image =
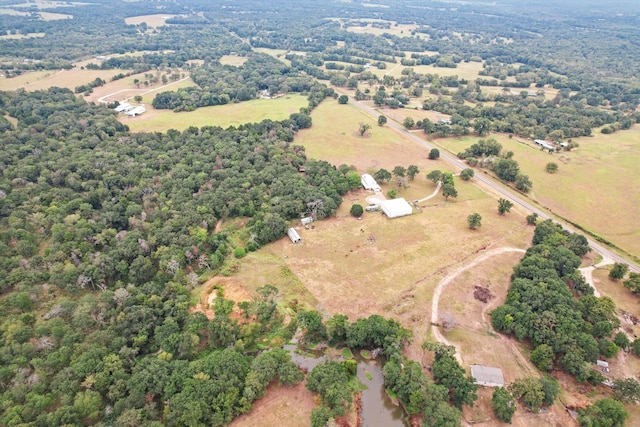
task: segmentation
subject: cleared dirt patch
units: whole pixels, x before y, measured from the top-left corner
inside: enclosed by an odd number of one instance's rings
[[[144,22],[148,27],[155,28],[166,25],[166,20],[172,18],[177,15],[165,14],[154,14],[152,15],[147,15],[131,17],[125,19],[125,23],[128,25],[138,25]]]
[[[310,420],[311,412],[315,405],[313,394],[306,389],[303,383],[293,387],[285,387],[274,384],[269,387],[264,397],[254,402],[253,407],[250,412],[235,419],[230,425],[230,427],[253,427],[276,426],[305,426],[310,424]]]

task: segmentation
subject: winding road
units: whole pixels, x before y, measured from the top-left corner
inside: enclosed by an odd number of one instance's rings
[[[498,182],[490,176],[481,173],[473,175],[475,180],[482,183],[490,188],[501,196],[509,199],[514,203],[531,212],[536,214],[542,219],[552,219],[558,223],[566,230],[583,234],[583,232],[575,228],[534,205],[513,190]],[[596,252],[600,254],[606,259],[616,262],[628,264],[631,271],[640,273],[640,267],[639,265],[612,251],[588,236],[585,236],[591,248]],[[404,135],[411,139],[424,148],[430,150],[436,147],[423,139],[406,130],[402,125],[393,121],[388,121],[387,126]],[[455,167],[461,170],[468,166],[455,156],[440,149],[440,157]],[[348,102],[377,119],[380,113],[374,109],[355,100],[350,97]]]

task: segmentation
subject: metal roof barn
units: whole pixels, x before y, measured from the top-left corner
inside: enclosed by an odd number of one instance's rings
[[[474,379],[475,384],[492,387],[504,387],[504,379],[503,374],[501,369],[499,368],[488,367],[480,365],[471,365],[471,374]]]
[[[386,200],[381,202],[381,208],[382,212],[390,218],[395,218],[412,214],[413,210],[412,206],[403,198],[398,198],[396,199]]]

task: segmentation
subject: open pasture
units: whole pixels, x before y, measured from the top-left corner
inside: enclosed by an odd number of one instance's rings
[[[172,18],[177,15],[165,14],[153,14],[151,15],[144,15],[125,18],[125,23],[128,25],[138,25],[144,22],[148,26],[146,27],[155,28],[166,25],[166,20]]]
[[[43,20],[48,21],[62,20],[69,19],[73,19],[73,15],[67,14],[48,12],[40,12],[38,13]]]
[[[77,86],[88,83],[98,78],[108,81],[115,75],[121,72],[128,72],[125,70],[95,70],[81,69],[77,67],[69,70],[48,70],[42,71],[26,72],[17,77],[9,78],[0,78],[0,90],[15,90],[21,88],[30,91],[41,90],[45,90],[51,87],[61,87],[68,88],[72,90]]]
[[[35,38],[41,38],[45,36],[45,33],[41,32],[39,33],[15,34],[10,34],[0,35],[0,39],[16,39]]]
[[[241,66],[246,62],[248,58],[246,57],[235,55],[225,55],[220,58],[219,62],[223,65]]]
[[[637,166],[640,161],[640,126],[636,125],[631,129],[608,135],[601,134],[595,129],[593,137],[584,137],[574,140],[581,145],[573,151],[550,154],[542,151],[529,140],[513,138],[497,134],[493,135],[503,146],[503,151],[513,151],[523,173],[529,176],[533,184],[531,196],[552,211],[607,239],[635,256],[640,258],[640,183]],[[440,139],[433,141],[456,154],[478,140],[477,136],[458,139]],[[558,173],[548,174],[545,168],[550,161],[559,165]]]
[[[366,27],[360,26],[348,26],[347,31],[360,34],[364,33],[376,35],[381,35],[385,33],[394,35],[400,37],[412,37],[412,32],[418,28],[418,26],[414,24],[398,24],[393,22],[389,28],[380,28],[372,25],[372,23],[386,23],[390,21],[368,19],[363,19],[359,21],[371,22]],[[418,37],[428,39],[428,34],[415,33]]]
[[[170,110],[157,110],[147,104],[147,112],[140,116],[133,118],[122,116],[121,121],[129,126],[133,132],[146,132],[165,131],[169,129],[183,130],[191,126],[201,127],[206,126],[220,126],[224,128],[251,122],[259,122],[266,119],[277,120],[282,120],[297,112],[308,104],[306,97],[295,94],[289,94],[276,99],[257,99],[240,103],[233,103],[225,105],[198,108],[194,111],[176,113]]]

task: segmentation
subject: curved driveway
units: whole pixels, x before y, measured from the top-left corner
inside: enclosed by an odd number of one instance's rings
[[[500,195],[509,199],[515,204],[517,204],[544,219],[552,219],[560,224],[565,229],[572,232],[584,233],[556,218],[551,215],[546,211],[539,208],[534,205],[513,190],[495,181],[492,177],[480,173],[474,175],[474,178],[489,187]],[[640,266],[610,250],[586,235],[585,235],[591,248],[606,258],[610,259],[614,262],[618,262],[628,264],[631,271],[640,272]],[[418,136],[414,135],[399,124],[393,121],[388,121],[386,125],[410,138],[421,146],[428,150],[436,147]],[[460,170],[469,167],[462,161],[455,156],[440,150],[440,157]],[[369,114],[377,119],[380,113],[374,109],[350,98],[349,102],[353,105]]]

